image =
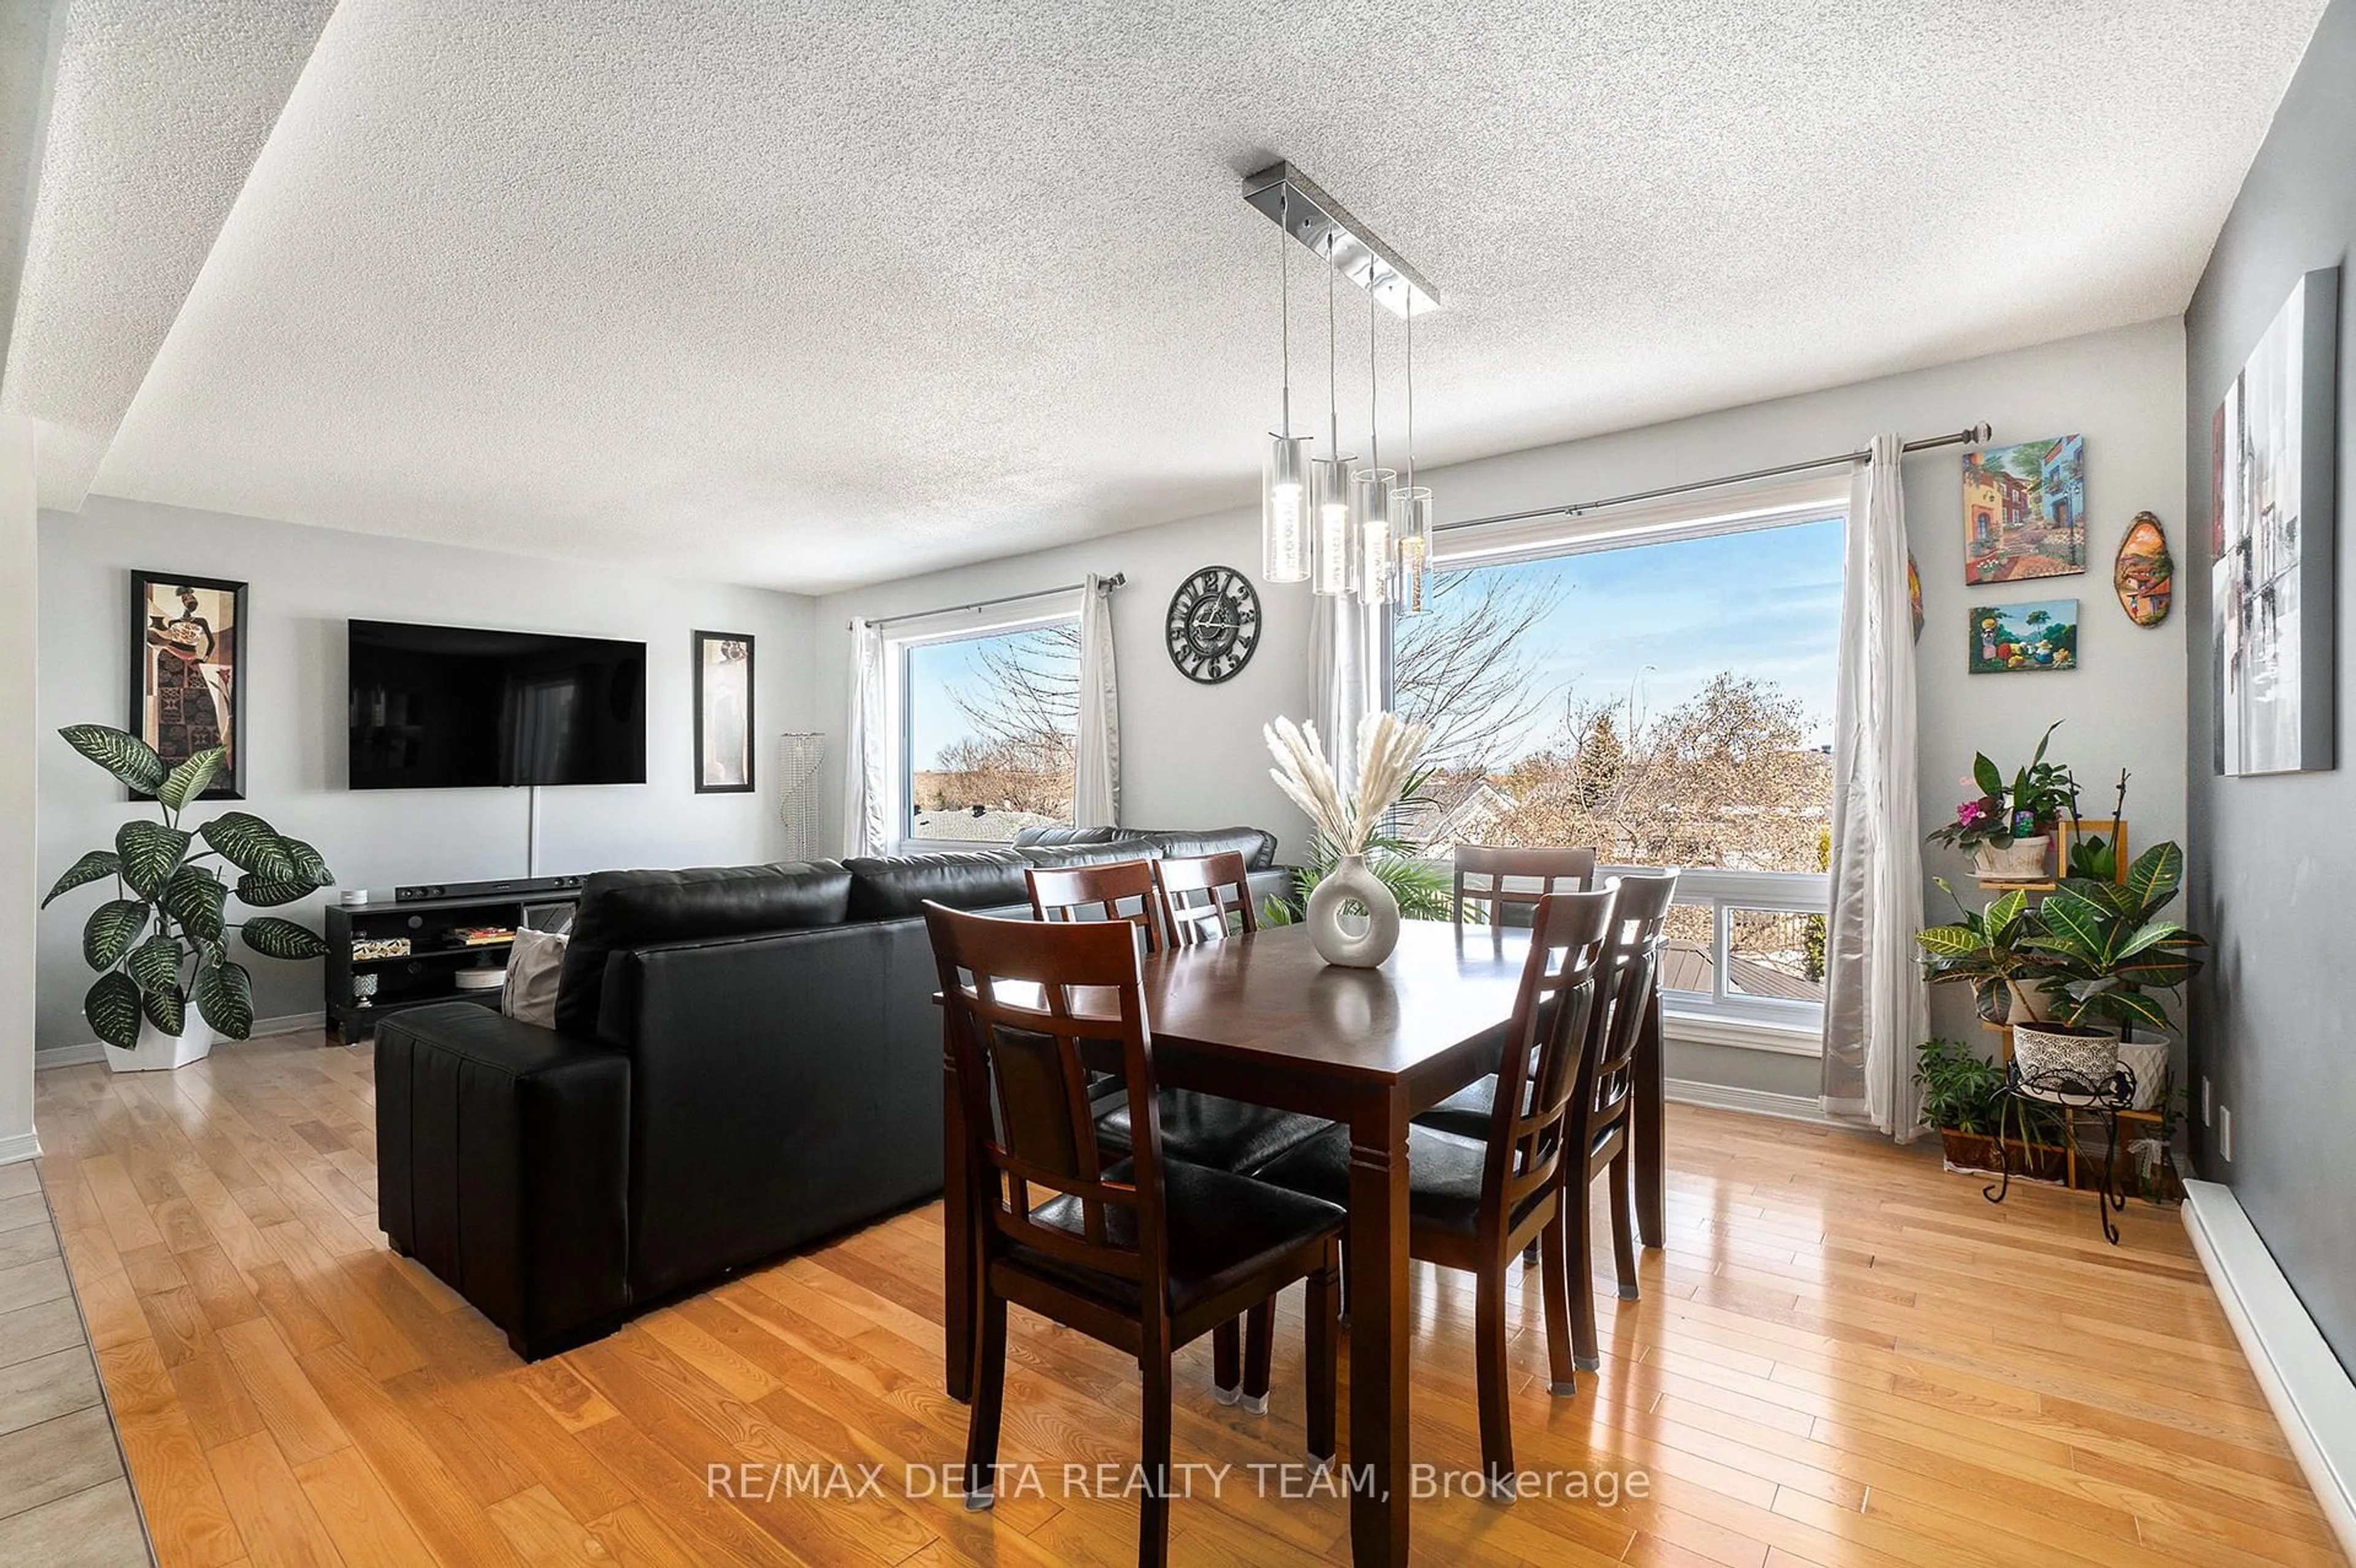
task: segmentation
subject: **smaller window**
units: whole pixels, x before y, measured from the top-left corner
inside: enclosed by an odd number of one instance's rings
[[[1076,764],[1079,676],[1079,634],[1076,617],[1062,618],[969,636],[914,641],[903,645],[902,837],[912,841],[1007,843],[1023,827],[1070,823]]]

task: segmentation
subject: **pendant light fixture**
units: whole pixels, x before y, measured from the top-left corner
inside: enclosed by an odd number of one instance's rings
[[[1415,481],[1413,365],[1413,304],[1410,298],[1405,317],[1406,363],[1405,388],[1407,440],[1406,484],[1394,492],[1390,503],[1390,528],[1398,556],[1398,598],[1402,613],[1418,615],[1428,611],[1430,564],[1433,525],[1431,492]]]
[[[1355,475],[1351,494],[1351,526],[1359,556],[1358,590],[1362,602],[1374,606],[1390,602],[1393,564],[1389,512],[1396,473],[1380,465],[1379,444],[1378,361],[1377,322],[1371,295],[1373,281],[1369,278],[1369,465]]]
[[[1333,291],[1339,270],[1328,265],[1329,425],[1329,457],[1312,461],[1312,502],[1315,514],[1312,573],[1314,592],[1329,596],[1356,592],[1357,559],[1351,514],[1351,494],[1355,474],[1355,456],[1340,452],[1338,432],[1338,379]]]
[[[1292,583],[1307,580],[1310,574],[1307,510],[1308,451],[1312,438],[1293,436],[1290,426],[1289,272],[1290,262],[1289,192],[1283,201],[1280,237],[1282,380],[1280,432],[1271,432],[1263,475],[1263,581],[1271,583]]]
[[[1284,407],[1280,431],[1270,434],[1263,468],[1263,577],[1273,583],[1308,580],[1318,595],[1360,594],[1371,605],[1403,599],[1410,611],[1420,611],[1428,591],[1430,529],[1430,496],[1412,485],[1412,315],[1439,305],[1437,292],[1387,245],[1288,162],[1259,169],[1244,182],[1244,199],[1280,227],[1283,243],[1301,242],[1325,260],[1328,283],[1328,447],[1323,457],[1310,456],[1311,438],[1293,436],[1290,421],[1289,268],[1280,278],[1280,302],[1284,309]],[[1396,473],[1379,465],[1379,432],[1370,428],[1370,464],[1363,472],[1339,444],[1336,291],[1343,276],[1408,322],[1408,485],[1400,490]],[[1369,427],[1378,420],[1378,324],[1370,319]]]

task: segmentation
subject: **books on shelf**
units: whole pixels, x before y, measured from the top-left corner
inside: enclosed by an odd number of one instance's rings
[[[487,946],[511,943],[515,933],[513,928],[501,926],[457,927],[450,933],[465,946]]]

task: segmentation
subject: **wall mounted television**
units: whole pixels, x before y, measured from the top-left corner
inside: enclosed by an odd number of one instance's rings
[[[349,787],[355,790],[558,784],[642,784],[646,779],[646,645],[640,642],[352,619],[348,632]]]

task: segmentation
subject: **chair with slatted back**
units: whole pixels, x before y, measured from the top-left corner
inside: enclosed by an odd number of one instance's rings
[[[1173,945],[1185,946],[1223,940],[1230,934],[1251,934],[1258,930],[1244,857],[1233,851],[1200,857],[1165,858],[1152,862],[1162,926]]]
[[[1662,934],[1679,876],[1675,869],[1661,874],[1624,875],[1612,879],[1611,928],[1601,970],[1607,1005],[1599,1008],[1575,1097],[1585,1125],[1572,1146],[1587,1149],[1583,1165],[1575,1156],[1562,1172],[1569,1195],[1565,1205],[1576,1366],[1591,1371],[1601,1364],[1594,1300],[1592,1228],[1588,1194],[1597,1174],[1609,1175],[1609,1211],[1618,1295],[1622,1300],[1638,1298],[1638,1279],[1632,1224],[1632,1124],[1635,1104],[1634,1061],[1646,1017],[1654,1007]]]
[[[1483,907],[1492,928],[1520,923],[1518,918],[1509,923],[1507,913],[1532,908],[1545,893],[1587,891],[1593,881],[1599,855],[1593,848],[1547,847],[1499,847],[1460,845],[1453,849],[1453,912],[1461,929],[1468,902]],[[1535,888],[1515,884],[1536,882]]]
[[[1059,868],[1033,868],[1026,869],[1026,880],[1034,918],[1042,922],[1125,921],[1144,930],[1147,951],[1161,951],[1164,939],[1151,861],[1142,859]]]
[[[940,978],[949,1046],[957,1069],[979,1248],[974,1374],[966,1467],[969,1509],[991,1507],[1004,1389],[1008,1305],[1017,1305],[1134,1355],[1144,1377],[1140,1563],[1167,1562],[1173,1352],[1197,1337],[1267,1304],[1294,1282],[1307,1282],[1307,1449],[1320,1462],[1333,1456],[1340,1208],[1314,1198],[1162,1157],[1156,1118],[1151,1022],[1144,1009],[1134,938],[1117,923],[1015,922],[955,912],[928,901],[924,908]],[[1134,1104],[1148,1107],[1130,1155],[1114,1160],[1097,1144],[1083,1055],[1118,1063]]]
[[[1576,1163],[1582,1118],[1577,1096],[1613,895],[1596,892],[1544,895],[1534,911],[1530,944],[1503,1054],[1491,1126],[1481,1142],[1412,1124],[1408,1147],[1409,1256],[1476,1275],[1476,1379],[1484,1471],[1493,1495],[1511,1499],[1515,1471],[1509,1411],[1505,1281],[1510,1260],[1536,1240],[1546,1255],[1541,1279],[1552,1392],[1568,1395],[1574,1384],[1574,1339],[1567,1294],[1562,1164],[1567,1152]],[[1351,1179],[1349,1136],[1338,1128],[1271,1165],[1261,1179],[1346,1205]]]

